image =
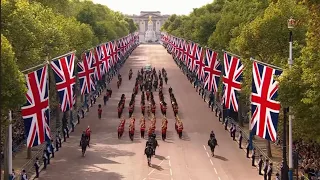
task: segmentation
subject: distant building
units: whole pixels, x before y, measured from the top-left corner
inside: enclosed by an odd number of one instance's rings
[[[140,41],[144,41],[145,39],[145,34],[148,28],[148,23],[150,15],[152,17],[153,25],[153,29],[156,33],[156,36],[159,41],[160,37],[160,31],[161,27],[169,17],[169,15],[161,15],[161,12],[159,11],[142,11],[141,10],[140,15],[128,15],[129,18],[133,19],[134,22],[139,25],[139,37]]]

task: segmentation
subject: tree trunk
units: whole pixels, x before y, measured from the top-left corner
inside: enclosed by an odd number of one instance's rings
[[[272,155],[271,146],[270,141],[266,140],[266,145],[268,158],[269,156],[271,159]]]

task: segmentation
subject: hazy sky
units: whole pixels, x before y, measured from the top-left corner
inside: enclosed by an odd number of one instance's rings
[[[125,14],[140,14],[140,11],[161,11],[161,14],[188,14],[194,9],[192,8],[197,8],[202,6],[208,3],[210,3],[214,0],[91,0],[95,3],[106,5],[111,9],[117,11],[119,11]]]

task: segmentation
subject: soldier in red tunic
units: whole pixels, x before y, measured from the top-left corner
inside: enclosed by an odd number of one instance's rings
[[[145,102],[141,102],[141,111],[144,117],[145,113]]]
[[[162,126],[162,140],[165,141],[166,137],[167,128],[167,124],[165,122]]]
[[[129,137],[131,140],[132,141],[133,141],[134,133],[134,124],[130,124],[129,127]]]
[[[145,122],[142,122],[140,126],[141,138],[144,138],[145,130],[146,127]]]

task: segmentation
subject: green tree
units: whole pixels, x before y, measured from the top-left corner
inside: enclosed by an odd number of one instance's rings
[[[15,109],[19,107],[18,105],[24,104],[26,100],[25,95],[26,91],[25,78],[23,74],[19,71],[14,54],[13,49],[10,43],[7,39],[6,37],[1,34],[1,73],[2,71],[1,80],[2,84],[1,101],[2,110],[1,115],[6,114],[9,110],[10,109]]]

